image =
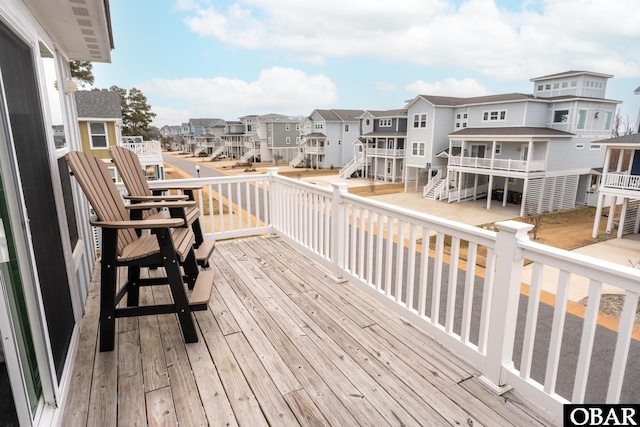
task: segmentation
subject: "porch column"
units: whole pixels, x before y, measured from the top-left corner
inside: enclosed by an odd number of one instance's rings
[[[608,221],[607,222],[606,233],[609,234],[612,232],[613,227],[613,223],[615,215],[616,206],[617,202],[617,196],[611,196],[612,200],[610,204]]]
[[[606,195],[601,192],[598,193],[596,212],[593,229],[592,232],[592,238],[597,238],[602,212],[604,201],[605,196]]]
[[[474,192],[473,199],[474,201],[477,200],[477,190],[479,174],[478,176],[477,172],[474,176]]]
[[[396,164],[397,162],[395,158],[392,161],[392,171],[391,182],[395,182],[396,178]]]
[[[491,163],[490,168],[493,169],[494,167],[495,154],[496,150],[497,141],[493,139],[492,144],[491,159]]]
[[[487,210],[490,210],[491,208],[492,191],[493,181],[493,175],[489,175],[489,179],[487,193]]]
[[[502,206],[505,207],[506,207],[508,192],[509,182],[509,178],[507,177],[505,177],[505,181],[503,197],[503,201]]]
[[[529,179],[528,178],[524,178],[523,189],[521,201],[520,216],[520,217],[524,217],[526,214],[526,204],[528,187],[529,183]]]
[[[618,228],[617,235],[618,238],[622,238],[624,230],[624,223],[626,219],[627,210],[629,199],[628,197],[624,197],[619,222]]]
[[[459,203],[461,199],[462,183],[462,175],[463,175],[461,171],[458,172],[457,188],[458,186],[457,202]]]

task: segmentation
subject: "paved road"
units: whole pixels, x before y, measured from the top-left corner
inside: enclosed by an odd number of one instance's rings
[[[606,389],[611,371],[617,333],[603,327],[598,326],[596,333],[587,389],[586,402],[595,403],[604,403],[606,396]],[[582,329],[583,318],[567,313],[561,350],[561,360],[557,381],[556,392],[570,400],[574,381]],[[640,342],[632,340],[626,371],[626,377],[622,392],[622,403],[640,403]],[[546,354],[549,344],[553,314],[553,307],[542,303],[539,308],[538,325],[534,347],[537,354]],[[515,366],[519,368],[525,321],[524,317],[528,300],[527,296],[521,294],[514,353]],[[196,177],[195,163],[166,155],[165,161]],[[539,381],[543,381],[547,362],[545,357],[533,361],[531,377]],[[481,307],[483,283],[484,279],[476,277],[474,300],[474,307]],[[477,344],[479,319],[479,310],[473,310],[474,325],[471,335],[471,341]],[[203,166],[200,170],[200,177],[226,176],[225,174]],[[463,293],[458,290],[456,313],[462,313]],[[446,283],[441,294],[442,300],[440,306],[445,308],[447,294]],[[458,283],[464,283],[465,271],[458,270]],[[460,333],[461,318],[457,318],[455,324],[455,333]],[[444,264],[442,278],[448,278],[448,265]],[[427,308],[431,308],[431,296],[428,295]],[[420,268],[419,256],[416,260],[416,269]],[[441,309],[441,321],[444,322],[444,309]],[[396,253],[398,247],[394,245],[392,251]],[[404,260],[408,260],[408,255],[405,251]],[[381,261],[383,268],[387,264]],[[430,266],[429,271],[435,271]],[[385,277],[384,270],[381,277]],[[416,300],[413,307],[417,307]]]

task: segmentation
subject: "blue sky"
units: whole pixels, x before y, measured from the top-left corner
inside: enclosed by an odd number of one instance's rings
[[[191,118],[215,117],[233,121],[244,115],[274,113],[305,116],[317,108],[388,110],[405,107],[405,101],[418,95],[473,96],[514,92],[533,93],[532,78],[570,70],[586,70],[614,75],[607,86],[607,98],[622,101],[621,113],[635,123],[640,106],[640,96],[633,93],[640,85],[640,4],[635,0],[398,0],[394,2],[363,0],[158,0],[150,1],[110,0],[115,47],[110,64],[94,63],[95,87],[104,88],[114,85],[128,89],[135,87],[143,91],[157,116],[153,125],[177,125]]]

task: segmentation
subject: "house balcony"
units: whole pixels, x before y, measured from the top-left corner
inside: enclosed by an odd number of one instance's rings
[[[163,161],[161,145],[159,141],[145,141],[141,143],[123,143],[122,146],[136,153],[140,161],[143,166],[163,164]]]
[[[170,183],[203,185],[197,199],[206,236],[219,241],[210,264],[217,272],[209,310],[195,314],[200,342],[184,345],[175,315],[161,315],[119,320],[116,351],[99,354],[96,349],[98,318],[97,273],[89,295],[62,425],[155,425],[164,421],[184,425],[464,425],[559,425],[566,402],[640,402],[636,360],[640,358],[634,321],[640,286],[640,271],[532,242],[526,234],[532,226],[514,221],[498,223],[496,232],[404,209],[347,193],[344,183],[329,189],[281,176],[272,168],[268,174],[179,180]],[[597,326],[599,300],[605,283],[620,288],[626,299],[616,332]],[[570,276],[587,277],[590,289],[589,303],[582,317],[569,313],[567,301]],[[554,306],[541,302],[542,269],[560,269]],[[141,289],[141,299],[167,302],[168,294],[147,288]],[[524,259],[532,263],[531,285],[521,294]],[[598,354],[597,369],[591,369],[593,352]],[[611,345],[598,345],[605,336]]]
[[[458,166],[476,169],[485,169],[501,171],[520,172],[537,172],[544,171],[546,167],[546,162],[544,159],[540,160],[526,160],[504,159],[454,156],[450,156],[448,161],[449,166]]]
[[[607,173],[604,178],[603,186],[607,188],[625,190],[640,191],[640,175],[633,175],[622,173]],[[637,196],[640,197],[640,194]]]
[[[326,150],[324,146],[305,146],[304,149],[305,154],[317,155],[321,155],[325,154]]]
[[[397,158],[405,158],[405,149],[394,149],[372,148],[368,148],[366,151],[368,157],[374,157]]]

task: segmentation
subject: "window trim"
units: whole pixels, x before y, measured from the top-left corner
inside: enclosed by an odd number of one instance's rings
[[[413,128],[426,128],[427,126],[427,113],[415,113],[413,119]]]
[[[412,144],[412,150],[411,152],[413,157],[426,157],[426,142],[422,141],[413,141]]]
[[[554,110],[553,113],[553,119],[552,121],[554,124],[559,123],[568,123],[569,121],[569,117],[570,113],[569,109],[564,109],[560,110]],[[560,113],[565,113],[560,116],[558,114]],[[562,120],[557,120],[559,118]],[[564,118],[564,120],[561,119]]]
[[[109,140],[107,124],[106,122],[90,121],[92,122],[87,122],[87,127],[89,138],[90,146],[92,150],[108,150],[109,146]],[[92,124],[101,124],[104,129],[104,134],[93,134],[91,127]],[[105,146],[98,146],[94,145],[94,136],[104,136]]]
[[[487,111],[483,111],[482,121],[484,122],[497,121],[506,121],[506,114],[507,110],[485,110]]]

